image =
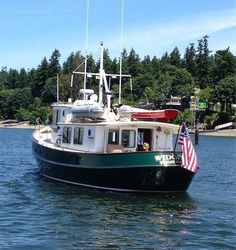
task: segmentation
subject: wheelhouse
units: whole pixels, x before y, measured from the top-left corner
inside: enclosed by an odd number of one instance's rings
[[[175,130],[175,127],[168,124],[153,122],[153,123],[137,121],[128,122],[122,121],[110,122],[88,123],[84,122],[78,123],[69,122],[68,118],[63,116],[69,111],[69,107],[61,107],[63,108],[54,110],[53,115],[57,117],[52,119],[59,122],[53,123],[52,138],[58,147],[84,152],[105,153],[137,152],[138,151],[168,151],[173,149],[172,135]]]

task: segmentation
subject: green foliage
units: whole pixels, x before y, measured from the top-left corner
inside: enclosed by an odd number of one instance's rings
[[[211,68],[210,61],[210,55],[211,51],[208,48],[208,37],[207,35],[198,41],[198,46],[196,58],[197,70],[197,79],[198,85],[201,89],[206,87],[211,83],[210,80],[210,72]]]
[[[169,91],[168,89],[169,95],[166,96],[169,97],[170,95],[177,96],[186,96],[188,97],[192,95],[194,91],[195,84],[194,83],[193,77],[191,75],[187,70],[183,68],[179,68],[175,66],[167,64],[164,69],[165,75],[165,79],[169,79],[166,81],[168,82],[167,87],[168,88],[170,87]],[[160,77],[161,78],[162,74]]]
[[[40,65],[38,67],[36,71],[35,77],[35,81],[33,86],[32,89],[32,93],[34,97],[40,97],[42,93],[43,88],[49,75],[49,70],[48,63],[46,57],[45,57],[42,61]]]
[[[46,104],[50,104],[56,101],[56,96],[57,92],[56,87],[57,83],[57,79],[56,77],[52,77],[47,79],[42,91],[42,101]]]
[[[235,75],[231,75],[233,76],[229,76],[224,79],[223,79],[216,85],[215,89],[215,93],[216,99],[220,101],[223,105],[222,106],[222,110],[225,109],[229,108],[231,112],[231,105],[227,105],[229,104],[232,104],[236,102],[236,82]]]
[[[15,115],[15,118],[19,121],[28,121],[30,117],[30,113],[27,109],[23,108],[19,108],[21,109],[18,109]]]
[[[182,97],[182,103],[188,104],[191,97],[194,93],[195,87],[200,87],[199,100],[212,102],[215,107],[218,102],[219,109],[223,110],[232,115],[231,104],[236,102],[235,97],[236,86],[235,73],[236,57],[231,53],[229,48],[217,51],[212,56],[208,46],[208,35],[198,41],[197,49],[192,42],[186,49],[182,58],[176,46],[169,55],[166,51],[161,58],[146,56],[142,60],[133,48],[128,53],[125,48],[122,53],[122,70],[123,74],[131,74],[132,78],[133,92],[130,91],[130,81],[124,78],[122,80],[122,103],[129,103],[136,107],[140,100],[144,98],[158,108],[172,96],[177,96]],[[23,69],[17,70],[5,67],[0,70],[0,119],[14,119],[15,117],[20,120],[30,119],[33,123],[39,116],[43,121],[49,111],[48,107],[56,100],[56,75],[59,74],[59,97],[60,101],[67,101],[69,97],[77,98],[79,90],[83,87],[83,76],[74,75],[73,90],[71,91],[70,85],[72,72],[77,68],[80,72],[84,70],[84,57],[80,51],[71,53],[61,67],[59,62],[60,58],[60,53],[56,48],[52,53],[48,61],[45,56],[36,69]],[[104,50],[104,65],[107,73],[119,73],[120,60],[115,58],[111,58],[107,49]],[[107,78],[108,82],[111,86],[114,97],[113,103],[118,102],[119,80],[117,79]],[[87,72],[99,71],[99,62],[97,62],[90,53],[87,58]],[[98,92],[98,81],[94,78],[87,78],[87,88],[91,88]],[[184,119],[190,123],[191,117],[191,112],[181,113],[178,119]],[[183,108],[187,108],[187,104]]]
[[[236,59],[234,55],[229,51],[229,48],[225,49],[227,50],[217,50],[214,56],[213,78],[213,80],[215,84],[226,77],[231,75],[235,75],[236,71]]]
[[[151,76],[153,75],[147,74],[142,74],[144,75],[139,75],[133,79],[133,94],[134,100],[138,101],[143,94],[146,88],[149,87],[154,86],[154,83],[155,79]]]
[[[187,71],[193,75],[191,76],[196,76],[196,52],[194,46],[194,45],[192,42],[189,47],[186,48],[184,58],[184,65]]]
[[[180,53],[177,47],[176,46],[172,52],[171,52],[169,56],[170,60],[170,64],[171,64],[178,67],[179,66],[181,66],[181,62],[182,62]]]
[[[201,101],[212,101],[213,99],[214,89],[212,87],[208,86],[204,89],[200,90],[200,91],[197,95],[197,96],[200,102]]]
[[[73,51],[64,63],[63,62],[62,72],[67,75],[72,73],[77,67],[83,63],[83,57],[82,57],[80,52],[77,52],[76,55]]]
[[[55,77],[60,71],[60,62],[59,64],[60,55],[59,51],[56,49],[55,49],[52,54],[49,60],[48,71],[49,78],[50,77]]]
[[[27,108],[30,104],[32,101],[31,89],[29,88],[25,88],[21,89],[7,89],[0,91],[0,109],[3,117],[6,118],[13,119],[15,114],[19,108]]]
[[[40,107],[40,108],[35,110],[30,113],[29,118],[31,124],[36,124],[36,120],[39,118],[42,119],[40,120],[44,122],[44,123],[48,121],[49,116],[50,112],[50,107]]]
[[[194,115],[192,111],[188,109],[182,112],[180,112],[180,113],[174,121],[175,124],[182,124],[184,122],[188,125],[189,125],[193,124],[194,120]]]
[[[214,113],[211,115],[206,115],[204,118],[204,123],[207,124],[207,128],[210,129],[214,127],[216,123],[219,118],[219,117],[218,113]]]
[[[127,65],[128,65],[127,69],[127,73],[128,73],[134,77],[137,76],[140,70],[140,59],[138,55],[138,53],[137,55],[134,49],[131,49],[131,50],[127,58]]]

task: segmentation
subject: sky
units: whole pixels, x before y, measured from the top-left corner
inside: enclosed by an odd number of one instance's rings
[[[81,51],[84,55],[86,47],[86,23],[87,3],[89,3],[88,14],[88,21],[87,52],[92,54],[95,58],[99,58],[99,47],[101,40],[109,51],[111,58],[119,58],[121,45],[121,12],[122,0],[0,0],[0,69],[4,67],[18,69],[23,68],[27,69],[36,68],[45,56],[48,60],[55,49],[59,49],[62,64],[72,52]],[[209,48],[214,52],[220,49],[225,49],[229,46],[232,53],[236,56],[236,0],[123,0],[123,47],[129,51],[133,48],[142,59],[146,55],[161,57],[166,52],[170,53],[176,45],[183,56],[186,47],[193,42],[196,47],[199,39],[206,35],[209,35]]]

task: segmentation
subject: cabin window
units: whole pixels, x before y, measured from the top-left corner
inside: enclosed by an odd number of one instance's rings
[[[52,124],[55,125],[60,121],[60,110],[56,109],[53,111],[53,119]]]
[[[146,149],[144,148],[148,146],[148,149],[151,150],[152,141],[153,135],[152,137],[153,132],[152,129],[139,128],[138,130],[137,141],[137,149],[138,151],[142,151]]]
[[[123,130],[122,133],[122,145],[125,147],[131,148],[136,146],[135,145],[136,131],[134,130]]]
[[[71,138],[72,128],[70,127],[65,127],[63,128],[62,141],[64,143],[70,143],[71,142]]]
[[[108,144],[118,145],[119,141],[119,131],[117,130],[109,130],[108,137]]]
[[[138,131],[137,142],[138,145],[143,145],[144,141],[144,131]]]
[[[83,143],[84,128],[79,127],[75,127],[77,128],[74,128],[74,141],[73,139],[74,144],[78,144],[82,145]]]

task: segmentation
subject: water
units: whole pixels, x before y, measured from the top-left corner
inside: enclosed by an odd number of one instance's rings
[[[0,249],[149,249],[215,249],[235,249],[236,243],[236,230],[235,225],[236,209],[236,169],[235,162],[236,138],[206,137],[200,137],[200,143],[197,148],[200,165],[200,170],[195,177],[187,194],[177,195],[148,195],[121,194],[91,190],[64,184],[47,181],[39,176],[36,164],[31,154],[31,130],[0,129]]]

